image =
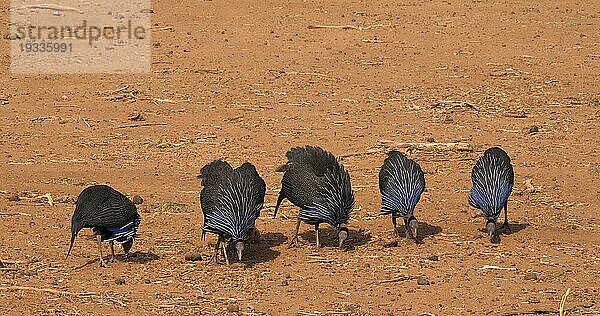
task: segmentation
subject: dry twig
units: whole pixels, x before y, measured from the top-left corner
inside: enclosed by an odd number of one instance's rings
[[[138,124],[132,124],[120,125],[115,128],[121,129],[119,128],[132,128],[139,127],[158,126],[164,126],[168,124],[166,123],[140,123]]]
[[[388,147],[409,148],[414,148],[420,150],[447,150],[470,151],[474,151],[471,145],[467,143],[463,142],[437,143],[410,143],[398,142],[387,140],[380,140],[379,143],[380,146]]]
[[[96,293],[90,292],[84,292],[78,293],[74,292],[62,291],[53,289],[45,288],[37,288],[25,286],[9,286],[7,287],[0,287],[0,290],[4,290],[13,291],[17,290],[30,291],[44,292],[49,293],[61,295],[76,296],[91,296],[96,295]]]
[[[566,301],[567,297],[569,294],[571,290],[571,288],[568,288],[565,293],[562,297],[559,307],[559,314],[560,316],[564,316],[564,308]]]

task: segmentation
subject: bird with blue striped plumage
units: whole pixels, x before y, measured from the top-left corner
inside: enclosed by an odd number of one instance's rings
[[[71,234],[71,241],[66,258],[68,258],[74,243],[76,237],[80,230],[84,228],[92,228],[97,240],[100,257],[100,265],[105,268],[107,265],[103,258],[101,242],[109,242],[111,247],[111,256],[110,261],[114,260],[114,242],[116,241],[122,245],[126,259],[133,244],[141,219],[134,204],[124,195],[112,188],[106,185],[93,185],[83,190],[77,198],[75,211],[72,217]]]
[[[514,173],[510,158],[506,152],[500,148],[496,147],[492,147],[485,151],[482,157],[478,160],[473,168],[471,176],[473,185],[468,198],[469,204],[474,207],[480,209],[483,213],[487,221],[486,226],[486,230],[492,238],[497,233],[496,228],[496,221],[500,214],[502,209],[504,209],[505,220],[502,226],[505,230],[510,231],[507,215],[507,205],[508,199],[512,191],[514,183]]]
[[[301,221],[314,226],[316,234],[316,248],[320,248],[319,231],[319,224],[326,223],[337,229],[338,235],[339,248],[343,248],[343,243],[348,237],[348,231],[347,224],[355,202],[349,174],[333,155],[319,147],[306,146],[291,149],[287,153],[288,162],[276,170],[284,173],[282,180],[282,187],[278,197],[274,213],[274,218],[282,202],[286,198],[292,203],[300,208],[295,231],[289,246],[298,246],[298,232]]]
[[[397,151],[390,151],[380,170],[379,177],[379,188],[382,195],[382,201],[380,215],[386,215],[391,214],[395,234],[398,234],[396,219],[400,217],[404,218],[406,238],[411,233],[413,238],[417,239],[418,222],[414,214],[415,208],[425,188],[425,181],[424,174],[418,163]]]
[[[204,218],[202,233],[202,240],[207,232],[213,233],[218,235],[214,256],[211,261],[217,262],[219,250],[221,246],[227,264],[229,264],[226,242],[229,241],[229,245],[234,244],[240,262],[245,246],[245,242],[256,237],[258,233],[254,223],[258,217],[263,206],[267,186],[252,164],[246,162],[234,170],[227,162],[217,160],[208,164],[202,168],[198,177],[201,181],[203,188],[200,194],[200,202]]]

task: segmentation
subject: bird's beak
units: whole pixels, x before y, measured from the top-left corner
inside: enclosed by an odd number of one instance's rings
[[[244,248],[244,243],[243,241],[239,241],[237,242],[236,243],[236,249],[238,257],[238,260],[241,261],[242,259],[242,255]]]
[[[413,218],[409,223],[409,227],[412,234],[412,237],[416,240],[418,239],[417,235],[418,231],[418,222],[417,220]]]
[[[339,249],[343,249],[343,245],[344,241],[348,238],[348,231],[345,229],[341,229],[338,234],[339,242]]]
[[[495,232],[496,228],[495,222],[490,222],[492,221],[488,222],[486,226],[486,230],[488,233],[490,237],[494,237],[493,236]]]

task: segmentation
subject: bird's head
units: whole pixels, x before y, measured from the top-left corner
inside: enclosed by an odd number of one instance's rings
[[[239,240],[235,242],[235,246],[238,257],[238,258],[241,262],[242,259],[242,256],[244,248],[244,242],[243,240]]]
[[[409,218],[407,222],[407,228],[410,232],[415,240],[417,240],[418,227],[418,223],[417,219],[413,216]]]
[[[348,229],[346,225],[344,224],[342,224],[339,229],[338,232],[339,248],[342,249],[343,249],[343,245],[344,241],[348,238]]]
[[[491,219],[488,219],[486,226],[486,230],[490,237],[493,237],[495,233],[496,229],[496,225],[495,220]]]

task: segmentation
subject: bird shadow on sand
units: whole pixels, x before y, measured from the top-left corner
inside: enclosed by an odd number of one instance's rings
[[[137,252],[133,253],[130,253],[126,259],[124,254],[116,254],[112,261],[109,255],[102,258],[107,262],[109,266],[117,262],[130,262],[143,264],[152,261],[156,260],[160,258],[159,256],[151,252]],[[99,258],[94,258],[87,261],[83,264],[79,266],[72,268],[72,270],[78,270],[83,268],[89,266],[94,263],[97,265],[99,264]]]
[[[442,228],[439,226],[432,225],[426,222],[419,222],[418,226],[417,239],[414,241],[418,244],[424,244],[424,240],[429,237],[436,235],[442,232]],[[406,231],[406,227],[404,225],[397,227],[399,236],[407,236]]]
[[[150,252],[145,252],[137,251],[139,252],[130,253],[128,257],[126,258],[122,255],[117,255],[116,258],[119,261],[127,262],[131,262],[143,264],[156,260],[160,258],[159,256],[149,251]]]
[[[497,229],[491,239],[491,242],[495,244],[499,244],[501,241],[501,236],[504,235],[511,235],[519,232],[523,230],[529,226],[529,224],[525,223],[509,223],[510,230],[501,227]],[[485,233],[485,229],[481,229],[479,230]]]
[[[270,232],[261,234],[259,241],[255,243],[249,243],[248,247],[250,251],[249,250],[246,256],[246,260],[242,259],[242,262],[249,266],[252,266],[256,264],[271,261],[280,255],[280,252],[272,249],[270,249],[279,246],[286,242],[287,238],[284,234],[280,233],[274,233]],[[237,257],[233,260],[236,261]]]
[[[343,246],[344,250],[354,250],[358,246],[364,245],[368,243],[372,238],[370,233],[366,232],[362,229],[357,230],[349,229],[348,232],[348,238],[345,242]],[[338,232],[336,229],[329,227],[325,228],[320,228],[319,232],[321,247],[339,247],[338,236]],[[307,241],[314,246],[316,243],[316,235],[314,229],[305,231],[299,234],[303,239]]]

